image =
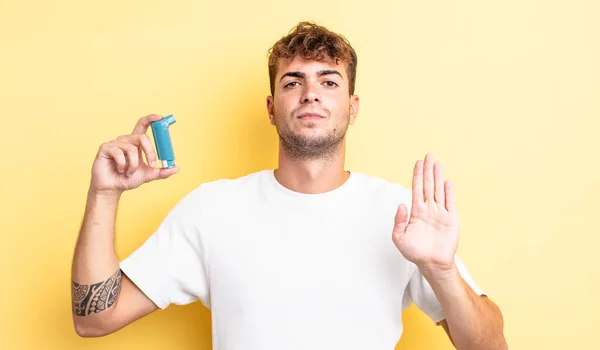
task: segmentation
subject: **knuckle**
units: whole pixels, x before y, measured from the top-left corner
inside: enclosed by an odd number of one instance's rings
[[[120,163],[125,163],[125,157],[123,153],[118,151],[113,154],[113,158],[118,162],[116,163],[122,164]]]
[[[144,134],[139,134],[138,137],[139,143],[142,145],[147,145],[149,141],[148,135]]]

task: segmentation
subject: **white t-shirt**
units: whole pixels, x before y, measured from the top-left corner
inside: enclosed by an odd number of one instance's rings
[[[402,186],[369,175],[353,172],[343,185],[329,192],[320,194],[303,194],[289,190],[275,179],[273,170],[264,170],[235,179],[223,179],[202,184],[182,198],[172,209],[152,236],[120,264],[122,271],[162,310],[170,304],[184,305],[199,300],[212,312],[212,341],[214,350],[349,349],[394,349],[403,331],[401,312],[413,302],[435,322],[444,319],[444,313],[430,286],[413,263],[406,260],[394,245],[391,236],[397,207],[401,202],[411,209],[411,191]],[[484,294],[477,286],[460,260],[455,256],[458,269],[469,286],[478,294]]]

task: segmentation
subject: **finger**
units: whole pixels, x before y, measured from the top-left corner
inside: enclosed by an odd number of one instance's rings
[[[449,212],[453,212],[454,214],[457,210],[454,192],[454,186],[448,179],[445,184],[445,194],[446,208]]]
[[[155,166],[156,158],[157,158],[156,153],[153,147],[149,137],[145,134],[134,134],[130,135],[124,135],[119,137],[118,140],[130,143],[142,149],[138,152],[139,159],[142,160],[141,150],[145,153],[148,164],[153,167]]]
[[[394,224],[393,233],[394,237],[396,235],[403,234],[406,228],[408,217],[408,212],[407,208],[405,204],[400,204],[398,207],[395,217]]]
[[[413,208],[415,208],[424,201],[423,192],[423,160],[418,160],[415,165],[413,174],[412,191],[412,203]]]
[[[441,163],[436,161],[434,164],[434,170],[435,192],[435,200],[439,208],[445,208],[445,195],[444,190],[443,169]]]
[[[179,168],[178,167],[174,167],[172,168],[165,169],[163,168],[159,169],[159,179],[165,179],[179,172]]]
[[[125,153],[127,161],[127,166],[125,170],[125,173],[127,177],[131,176],[137,169],[139,165],[138,151],[138,147],[131,143],[122,141],[115,141],[114,144],[118,147]]]
[[[165,179],[179,172],[179,168],[178,167],[175,167],[171,168],[166,168],[168,169],[160,168],[153,168],[149,174],[146,179],[146,182],[148,182],[161,179]]]
[[[144,134],[141,134],[140,137],[141,148],[142,148],[144,152],[149,165],[153,167],[156,165],[156,161],[157,157],[156,153],[148,135]]]
[[[115,162],[116,168],[119,173],[123,173],[124,170],[127,164],[126,158],[124,152],[118,146],[108,143],[102,147],[102,154],[106,156],[107,158],[111,159]]]
[[[162,116],[155,114],[151,114],[146,116],[139,119],[132,133],[135,134],[145,134],[147,130],[151,123],[163,119],[163,116]]]
[[[424,178],[424,183],[423,181],[425,200],[427,202],[432,202],[435,200],[434,195],[434,187],[433,164],[433,156],[429,152],[425,157],[423,174]]]

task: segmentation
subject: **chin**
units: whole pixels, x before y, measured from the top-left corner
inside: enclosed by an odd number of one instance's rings
[[[317,139],[327,135],[327,131],[319,128],[303,128],[301,129],[296,131],[295,134],[305,138],[312,139]]]

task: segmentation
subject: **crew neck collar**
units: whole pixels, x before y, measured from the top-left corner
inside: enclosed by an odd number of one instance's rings
[[[342,205],[347,205],[349,201],[348,194],[351,193],[355,185],[357,178],[357,174],[351,171],[349,176],[344,183],[334,189],[326,192],[311,194],[298,192],[290,189],[282,185],[276,178],[274,173],[275,169],[265,170],[265,177],[270,187],[274,192],[274,194],[285,201],[289,204],[301,206],[308,205],[314,208],[325,208],[329,206],[334,206],[338,207]]]

